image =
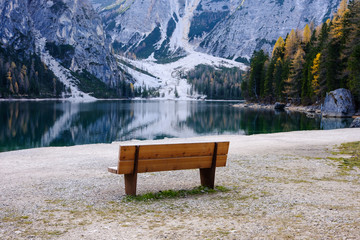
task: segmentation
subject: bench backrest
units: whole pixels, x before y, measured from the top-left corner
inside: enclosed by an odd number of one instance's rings
[[[142,145],[138,146],[138,160],[137,171],[138,173],[164,171],[189,169],[204,168],[210,168],[212,163],[213,156],[215,145],[214,141],[210,143],[194,143],[174,144],[152,145]],[[134,161],[136,153],[136,146],[120,146],[118,169],[118,174],[130,174],[134,172]],[[226,162],[229,145],[229,142],[217,142],[216,167],[222,167],[226,166]]]

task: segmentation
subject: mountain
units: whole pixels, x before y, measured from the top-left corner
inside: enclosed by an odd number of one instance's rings
[[[22,56],[18,63],[26,61],[33,54],[38,55],[47,66],[64,85],[66,94],[75,98],[84,98],[92,99],[91,95],[84,93],[84,89],[96,96],[96,88],[105,89],[118,88],[123,85],[125,79],[113,56],[102,25],[102,21],[89,2],[85,0],[80,1],[64,0],[54,0],[50,1],[38,0],[6,0],[0,2],[0,17],[1,21],[0,32],[0,42],[2,48],[15,54],[20,52]],[[120,97],[122,93],[118,91],[113,93]]]
[[[92,2],[103,19],[105,24],[105,28],[112,42],[115,51],[129,54],[135,54],[137,58],[147,58],[152,55],[159,62],[175,60],[189,52],[189,48],[216,56],[241,60],[249,59],[255,49],[263,48],[269,51],[279,36],[285,37],[291,29],[302,28],[312,21],[317,25],[330,17],[336,10],[340,0],[300,0],[296,1],[288,0],[256,0],[252,1],[246,0],[192,0],[147,1],[139,0],[110,0],[106,1],[92,0]]]
[[[0,4],[0,93],[0,97],[66,97],[92,100],[94,96],[99,98],[146,96],[159,96],[163,98],[195,98],[204,97],[197,93],[189,94],[191,87],[185,77],[187,72],[200,64],[212,65],[216,68],[247,68],[241,62],[247,62],[254,50],[262,48],[269,51],[279,36],[285,36],[290,29],[301,28],[312,21],[317,24],[330,17],[337,7],[340,0],[253,0],[147,0],[2,0]]]

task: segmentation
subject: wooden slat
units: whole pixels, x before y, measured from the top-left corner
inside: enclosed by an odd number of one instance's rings
[[[143,159],[174,158],[179,157],[202,156],[212,156],[214,148],[214,143],[185,143],[183,144],[174,144],[152,145],[142,145],[139,155],[139,160]],[[135,155],[135,146],[121,146],[120,149],[119,160],[133,160]],[[229,142],[218,142],[218,155],[223,155],[227,154],[229,146]]]
[[[199,157],[193,157],[173,158],[151,159],[139,159],[138,166],[138,173],[149,172],[165,171],[176,170],[190,169],[203,168],[210,168],[212,161],[212,156],[201,156]],[[133,172],[134,166],[134,160],[127,160],[125,161],[120,161],[118,174],[129,174]],[[216,167],[222,167],[226,166],[227,155],[217,155]],[[143,150],[140,148],[140,152]]]

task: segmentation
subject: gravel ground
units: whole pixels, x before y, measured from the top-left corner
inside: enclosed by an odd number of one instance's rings
[[[116,165],[119,144],[134,144],[140,141],[67,147],[43,148],[0,153],[0,239],[360,239],[360,170],[345,171],[338,167],[338,162],[328,159],[335,144],[360,140],[360,129],[342,129],[325,131],[306,131],[246,136],[224,136],[202,137],[187,139],[169,139],[154,141],[142,141],[141,144],[154,143],[216,141],[230,140],[230,146],[227,167],[216,169],[216,185],[227,187],[229,191],[170,199],[166,199],[143,202],[125,201],[123,176],[107,173],[107,167]],[[173,189],[191,189],[199,185],[199,174],[197,170],[138,174],[138,194]]]

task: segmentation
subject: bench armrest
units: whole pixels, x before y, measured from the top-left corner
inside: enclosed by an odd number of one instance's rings
[[[116,174],[118,173],[117,168],[118,167],[108,167],[108,172]]]

